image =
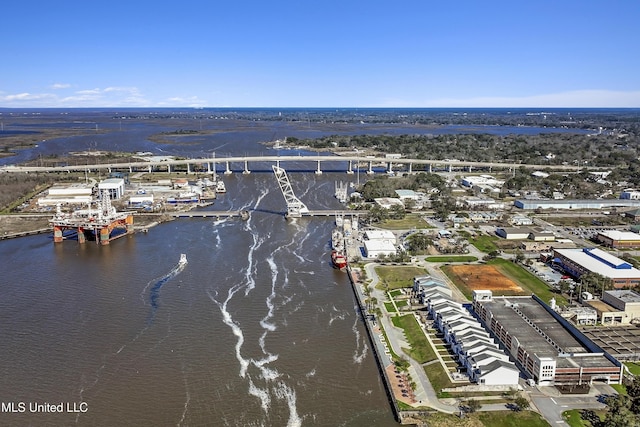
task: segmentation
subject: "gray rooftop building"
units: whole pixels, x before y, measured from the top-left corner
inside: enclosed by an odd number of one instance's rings
[[[622,376],[621,364],[594,344],[537,297],[487,297],[487,291],[482,291],[473,301],[473,308],[485,327],[494,335],[528,375],[541,385],[568,384],[581,384],[599,381],[610,383],[620,383]]]

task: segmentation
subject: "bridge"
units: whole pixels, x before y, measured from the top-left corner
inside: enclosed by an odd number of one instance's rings
[[[218,165],[222,166],[225,174],[233,173],[232,165],[236,165],[236,170],[240,170],[245,174],[251,173],[250,163],[254,170],[269,171],[274,163],[277,168],[283,163],[309,163],[315,167],[315,174],[322,174],[322,164],[330,162],[334,165],[332,171],[337,167],[345,169],[346,173],[353,174],[363,164],[367,174],[374,174],[374,168],[384,168],[385,172],[400,170],[411,173],[417,170],[431,172],[437,169],[449,172],[456,170],[465,170],[470,172],[474,169],[486,169],[490,170],[494,168],[512,170],[520,167],[560,171],[576,171],[584,170],[584,166],[567,165],[530,164],[501,162],[479,162],[455,160],[437,160],[360,156],[343,156],[327,155],[305,156],[248,156],[176,159],[157,161],[145,161],[121,163],[82,164],[44,167],[40,166],[17,166],[13,165],[0,168],[0,172],[61,172],[105,170],[110,171],[127,171],[131,173],[138,171],[146,171],[150,173],[154,171],[164,170],[170,173],[178,168],[186,168],[186,173],[193,173],[197,170],[212,173],[219,170]],[[337,162],[341,166],[334,166]],[[270,165],[265,167],[265,163]]]

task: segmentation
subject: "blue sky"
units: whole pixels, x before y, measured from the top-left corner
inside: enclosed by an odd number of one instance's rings
[[[3,3],[0,27],[0,107],[476,107],[640,107],[640,65],[638,21],[640,17],[640,0],[559,0],[519,1],[515,0],[435,2],[426,0],[370,1],[194,1],[39,1],[24,2],[12,1]]]

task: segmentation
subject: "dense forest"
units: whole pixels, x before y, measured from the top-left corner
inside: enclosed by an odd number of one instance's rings
[[[493,161],[514,163],[559,165],[564,164],[604,167],[625,166],[637,161],[639,142],[637,138],[629,136],[562,134],[520,135],[459,134],[455,135],[363,135],[349,136],[337,135],[315,139],[299,140],[295,138],[287,138],[287,144],[308,146],[314,149],[363,150],[369,149],[381,153],[398,153],[408,158],[425,159],[453,159],[465,161]]]

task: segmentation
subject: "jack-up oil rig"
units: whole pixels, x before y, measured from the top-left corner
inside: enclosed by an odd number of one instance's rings
[[[65,235],[65,230],[71,230],[77,233],[77,239],[79,243],[85,243],[88,238],[94,238],[97,243],[104,245],[109,244],[111,240],[133,233],[133,215],[126,212],[117,212],[115,208],[111,205],[111,200],[108,190],[103,190],[98,200],[90,202],[86,209],[80,209],[76,210],[71,213],[63,213],[59,204],[56,210],[56,214],[49,222],[53,225],[54,241],[56,243],[61,242],[68,237],[72,237],[74,234]],[[113,233],[114,230],[119,232]]]

